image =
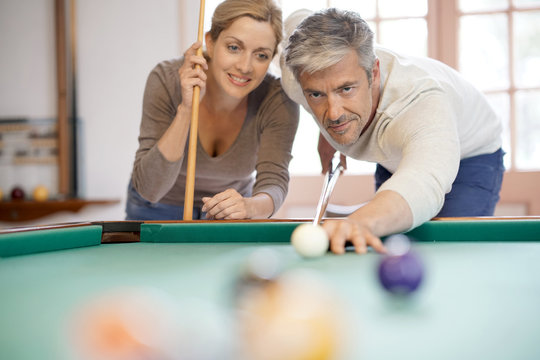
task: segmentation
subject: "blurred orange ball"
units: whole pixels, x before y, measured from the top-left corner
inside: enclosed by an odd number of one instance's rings
[[[112,290],[90,299],[79,307],[73,315],[70,333],[72,346],[77,359],[92,360],[174,359],[173,354],[179,353],[176,349],[178,320],[176,314],[174,301],[165,293],[155,288],[135,288],[127,287]]]
[[[36,201],[45,201],[47,200],[49,196],[49,192],[47,188],[46,187],[42,185],[39,185],[35,187],[33,191],[33,199]]]
[[[326,285],[312,273],[296,270],[282,275],[274,281],[256,291],[252,292],[240,302],[239,315],[240,338],[242,339],[241,350],[246,358],[260,360],[329,360],[339,358],[343,349],[341,341],[343,333],[342,318],[337,308],[340,302]]]

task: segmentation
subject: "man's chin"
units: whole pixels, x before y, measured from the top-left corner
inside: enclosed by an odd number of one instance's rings
[[[354,139],[352,139],[344,135],[330,134],[331,137],[333,141],[342,146],[346,146],[350,145],[354,143]]]

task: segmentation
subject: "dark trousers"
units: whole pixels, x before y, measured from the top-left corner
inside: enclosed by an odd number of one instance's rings
[[[503,161],[504,151],[501,148],[494,153],[476,156],[461,160],[457,176],[452,185],[451,191],[445,195],[445,200],[442,208],[437,217],[492,216],[498,201],[503,177],[504,169]],[[377,164],[375,175],[375,185],[376,191],[393,174],[379,164]]]
[[[126,220],[183,220],[184,206],[182,205],[173,205],[157,203],[153,203],[146,200],[136,191],[130,182],[128,188],[126,208]],[[192,217],[193,220],[205,218],[206,214],[202,212],[200,207],[194,207]]]

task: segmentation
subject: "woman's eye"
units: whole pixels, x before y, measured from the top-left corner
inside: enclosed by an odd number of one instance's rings
[[[267,54],[261,53],[257,55],[260,60],[268,60],[270,58]]]
[[[236,45],[230,45],[229,44],[228,49],[231,51],[235,52],[239,50],[239,47]]]

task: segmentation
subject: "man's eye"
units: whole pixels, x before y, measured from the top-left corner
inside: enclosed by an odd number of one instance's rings
[[[311,97],[315,99],[320,98],[321,96],[321,94],[319,93],[311,93],[310,96]]]
[[[341,90],[345,93],[348,93],[352,91],[354,89],[351,87],[345,87]]]

